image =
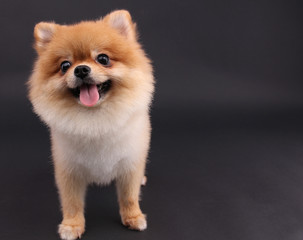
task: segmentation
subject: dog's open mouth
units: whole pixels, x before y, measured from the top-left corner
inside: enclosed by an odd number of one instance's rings
[[[106,81],[100,84],[87,84],[85,83],[80,86],[76,88],[70,89],[73,95],[80,100],[81,103],[86,106],[91,107],[95,105],[109,90],[111,87],[112,83],[111,79]]]

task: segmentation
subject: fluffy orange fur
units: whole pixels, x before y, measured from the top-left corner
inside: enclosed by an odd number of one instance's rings
[[[80,237],[84,232],[85,228],[84,207],[86,186],[91,183],[106,184],[114,180],[116,181],[122,223],[132,229],[143,231],[146,227],[146,219],[139,206],[140,184],[144,178],[144,174],[150,139],[150,130],[149,109],[154,89],[154,81],[150,62],[137,40],[136,26],[132,21],[130,14],[125,10],[119,10],[109,14],[102,19],[95,21],[86,21],[73,25],[61,25],[54,23],[42,22],[36,25],[34,30],[35,46],[38,55],[33,72],[29,80],[29,98],[33,105],[34,110],[50,129],[52,144],[52,151],[56,182],[59,192],[63,215],[63,220],[59,227],[59,234],[62,239],[71,240]],[[97,83],[103,84],[106,80],[112,80],[112,85],[108,92],[92,107],[85,106],[71,93],[70,89],[74,88],[77,80],[73,70],[80,65],[89,66],[91,70],[90,77]],[[111,63],[106,67],[95,60],[100,53],[108,55]],[[61,71],[60,66],[63,61],[69,61],[72,66],[65,72]]]

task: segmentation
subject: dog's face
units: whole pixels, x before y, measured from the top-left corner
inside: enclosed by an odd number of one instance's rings
[[[51,125],[56,122],[51,114],[60,120],[71,121],[81,121],[81,116],[97,111],[106,114],[123,117],[123,112],[127,113],[141,107],[148,108],[153,90],[153,82],[152,69],[148,59],[137,40],[135,25],[127,11],[114,11],[101,20],[84,22],[74,25],[61,25],[43,22],[36,25],[34,33],[35,39],[35,45],[38,55],[34,70],[29,82],[29,96],[36,112],[47,124]]]

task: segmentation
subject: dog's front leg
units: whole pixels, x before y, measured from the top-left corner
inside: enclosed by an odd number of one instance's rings
[[[120,211],[121,218],[123,224],[131,229],[142,231],[147,227],[146,219],[140,208],[139,203],[140,187],[144,176],[145,166],[145,160],[140,162],[139,162],[134,170],[124,174],[118,177],[116,182]]]
[[[63,216],[63,220],[59,227],[58,231],[60,235],[61,239],[68,240],[73,240],[81,237],[85,230],[84,205],[84,201],[86,189],[86,183],[70,171],[68,171],[58,164],[55,163],[55,173],[56,181],[59,192],[61,203]]]

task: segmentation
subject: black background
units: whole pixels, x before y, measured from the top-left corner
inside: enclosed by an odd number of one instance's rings
[[[0,173],[0,238],[6,240],[25,239],[58,239],[56,228],[61,219],[51,163],[48,131],[32,112],[30,104],[26,97],[26,82],[36,55],[32,47],[33,39],[32,34],[34,25],[41,21],[53,21],[63,24],[98,18],[115,9],[128,9],[137,23],[140,34],[140,40],[154,63],[155,75],[157,81],[155,98],[152,110],[153,136],[148,168],[148,185],[142,189],[142,208],[148,217],[148,229],[141,233],[127,230],[120,223],[114,186],[100,188],[93,185],[88,191],[86,213],[87,231],[82,239],[152,239],[261,240],[294,240],[303,238],[303,127],[302,13],[302,4],[298,1],[283,1],[279,0],[257,1],[225,0],[185,1],[77,1],[3,0],[1,4],[0,24],[1,28],[0,47],[1,53],[0,64],[1,150]]]

